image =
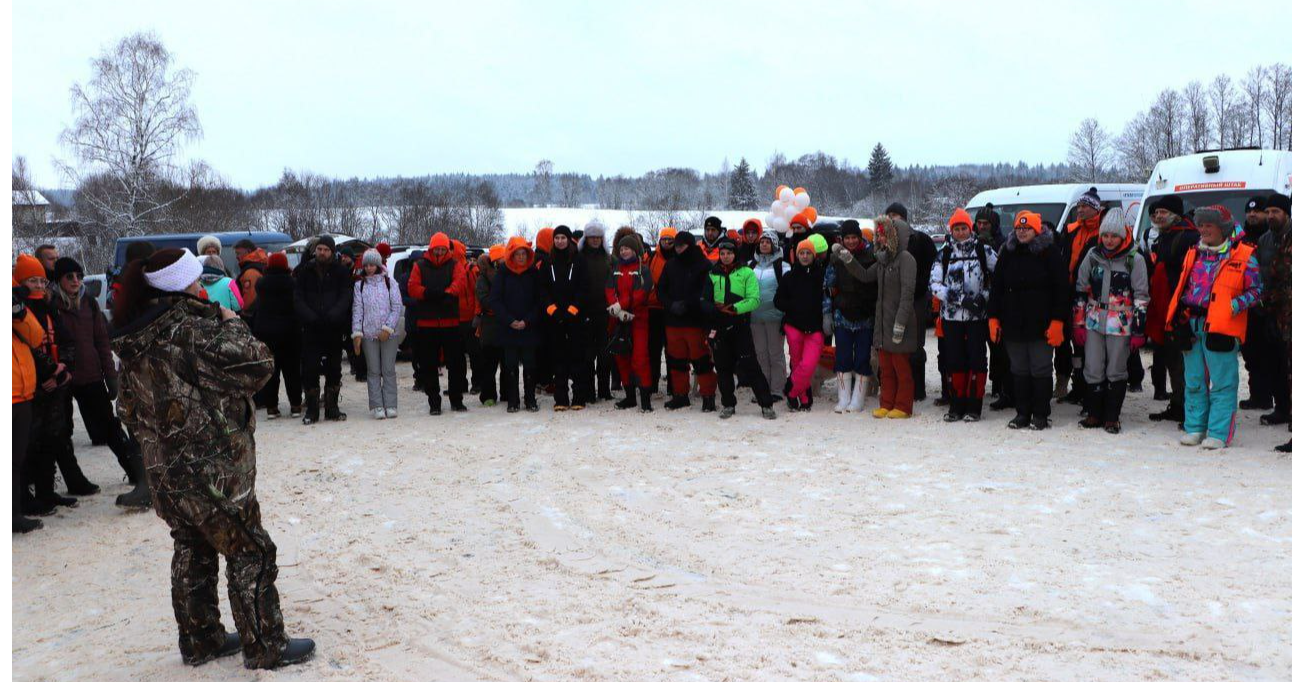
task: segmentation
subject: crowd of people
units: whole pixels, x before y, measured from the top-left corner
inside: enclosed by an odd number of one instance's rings
[[[239,272],[227,272],[217,237],[199,239],[197,253],[132,243],[122,277],[114,283],[113,326],[83,286],[83,267],[48,244],[13,263],[14,532],[30,532],[47,516],[101,490],[81,472],[72,444],[74,400],[93,444],[107,444],[134,488],[115,500],[123,508],[154,508],[174,535],[173,593],[183,660],[192,665],[243,651],[248,667],[274,667],[307,659],[313,641],[286,637],[275,586],[275,546],[263,528],[254,489],[254,408],[278,419],[282,382],[292,415],[306,424],[341,420],[342,355],[366,386],[372,419],[398,417],[397,355],[406,346],[430,415],[465,411],[468,395],[486,407],[537,412],[540,396],[550,396],[554,412],[573,412],[612,399],[616,408],[652,412],[664,379],[665,411],[698,406],[727,420],[739,410],[738,387],[747,388],[764,419],[776,419],[776,404],[795,412],[812,411],[825,367],[838,386],[834,413],[909,420],[925,397],[926,330],[933,327],[945,422],[981,421],[989,381],[995,410],[1014,408],[1009,429],[1049,429],[1052,400],[1081,406],[1079,427],[1119,434],[1123,403],[1145,378],[1139,350],[1151,345],[1154,398],[1168,404],[1149,419],[1179,423],[1181,444],[1215,450],[1233,443],[1237,410],[1263,410],[1263,425],[1290,424],[1291,198],[1278,194],[1249,199],[1243,225],[1222,205],[1187,207],[1179,196],[1166,196],[1147,207],[1158,237],[1139,244],[1119,207],[1106,210],[1093,187],[1076,202],[1076,219],[1059,235],[1036,212],[1020,211],[1005,234],[994,207],[953,212],[942,247],[910,226],[906,207],[896,202],[866,227],[848,219],[828,238],[799,214],[782,237],[750,219],[734,232],[710,216],[701,237],[668,227],[649,246],[628,226],[608,234],[596,219],[577,231],[563,225],[472,253],[465,244],[437,232],[396,279],[386,243],[359,253],[338,249],[330,235],[313,239],[294,269],[285,253],[268,254],[247,239],[234,245]],[[226,557],[237,636],[221,628],[215,590],[218,553]],[[1239,401],[1241,354],[1249,375],[1249,396]],[[56,471],[69,495],[56,491]]]

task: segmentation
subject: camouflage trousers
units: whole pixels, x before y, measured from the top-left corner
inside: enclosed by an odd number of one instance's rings
[[[209,488],[211,495],[196,491],[179,494],[156,491],[157,512],[170,525],[174,546],[172,569],[172,600],[179,631],[179,646],[184,662],[198,664],[210,659],[225,640],[226,632],[221,623],[217,592],[219,554],[226,559],[228,595],[235,625],[241,640],[246,668],[270,668],[275,666],[287,642],[275,581],[278,575],[275,544],[262,526],[259,505],[252,492],[242,501],[236,502]]]

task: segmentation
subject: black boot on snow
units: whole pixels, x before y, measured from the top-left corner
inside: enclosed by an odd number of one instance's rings
[[[341,389],[341,385],[325,386],[325,418],[330,421],[345,421],[348,415],[340,411],[339,406],[339,394]]]
[[[620,410],[630,409],[637,405],[635,386],[631,385],[625,388],[625,398],[622,400],[615,403],[615,407]]]
[[[304,389],[304,410],[302,418],[302,423],[306,425],[316,424],[319,420],[320,414],[320,389],[312,387]]]
[[[690,405],[690,401],[687,396],[679,395],[675,395],[664,405],[665,409],[671,411],[680,409]]]
[[[653,411],[652,401],[651,403],[652,390],[645,388],[639,388],[640,412],[645,413],[649,413]]]
[[[312,639],[302,638],[289,639],[286,647],[283,651],[277,665],[279,667],[301,663],[312,657],[315,650],[315,644]]]
[[[142,458],[139,452],[129,456],[129,464],[132,468],[136,482],[133,490],[118,496],[115,500],[116,506],[132,509],[147,509],[151,507],[152,500],[146,477]]]
[[[702,399],[701,411],[704,413],[714,412],[717,410],[715,396],[703,396]]]

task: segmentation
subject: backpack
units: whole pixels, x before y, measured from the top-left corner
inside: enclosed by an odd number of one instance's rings
[[[982,283],[985,290],[990,288],[989,279],[990,275],[986,261],[986,247],[980,240],[976,245],[975,253],[979,263],[982,279]],[[948,243],[943,249],[941,257],[942,270],[944,280],[948,271],[953,251],[952,245]]]

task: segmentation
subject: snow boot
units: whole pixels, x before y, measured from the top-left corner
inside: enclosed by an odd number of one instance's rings
[[[140,453],[136,453],[130,458],[129,462],[135,472],[136,482],[134,489],[115,498],[115,505],[121,507],[132,509],[147,509],[151,507],[152,501],[143,463]]]
[[[40,520],[28,518],[17,514],[13,516],[12,525],[12,532],[16,533],[25,534],[43,528],[43,524]]]
[[[304,388],[304,410],[302,418],[302,423],[306,425],[316,424],[319,420],[319,411],[320,389],[314,387]]]
[[[715,395],[709,396],[702,396],[701,412],[706,413],[714,412],[717,410]]]
[[[1149,414],[1149,419],[1154,422],[1169,421],[1182,422],[1185,420],[1184,409],[1171,404],[1169,404],[1165,409],[1159,412]]]
[[[346,421],[347,415],[339,410],[339,394],[341,389],[341,385],[329,385],[325,387],[325,418],[330,421]]]
[[[639,388],[640,413],[651,413],[654,409],[651,401],[652,389],[648,388]]]
[[[636,389],[632,384],[625,387],[625,397],[623,400],[616,402],[615,407],[619,410],[631,409],[637,405],[636,396]]]
[[[987,376],[985,372],[969,373],[969,382],[967,404],[963,419],[967,422],[976,422],[980,420],[983,407],[983,401]]]
[[[857,413],[863,411],[866,397],[869,391],[872,378],[865,375],[855,374],[850,403],[844,412],[849,413]]]
[[[1292,441],[1288,440],[1285,444],[1279,445],[1274,448],[1276,452],[1287,454],[1291,454]]]
[[[719,419],[728,419],[735,415],[735,408],[731,406],[725,406],[720,410]]]
[[[670,411],[681,409],[690,405],[690,401],[688,397],[684,395],[673,395],[671,399],[665,403],[664,408]]]
[[[969,374],[965,372],[956,372],[951,374],[951,389],[948,412],[942,418],[947,422],[954,422],[963,419],[968,408],[968,398],[967,391],[969,387]]]
[[[1276,410],[1260,417],[1260,424],[1266,426],[1272,426],[1284,424],[1289,422],[1291,416],[1288,409],[1283,411],[1279,405]]]
[[[535,376],[532,371],[523,371],[524,391],[524,405],[527,412],[539,412],[539,407],[537,400],[538,388]]]
[[[848,411],[848,408],[851,402],[854,379],[852,378],[853,374],[849,372],[837,372],[838,394],[839,398],[834,410],[834,414],[841,414]]]
[[[315,643],[312,639],[304,638],[294,638],[289,640],[277,663],[277,667],[292,665],[304,662],[313,656],[315,649]]]
[[[1024,376],[1012,375],[1009,382],[1013,399],[1012,403],[1016,411],[1016,416],[1007,424],[1008,428],[1015,429],[1029,428],[1031,421],[1033,397],[1032,383],[1034,379],[1030,376]]]
[[[772,406],[770,407],[762,407],[762,417],[767,420],[773,420],[777,419],[777,415],[775,411]]]
[[[1129,389],[1128,381],[1118,381],[1108,382],[1104,399],[1104,404],[1102,415],[1105,431],[1111,434],[1116,434],[1121,431],[1120,418],[1122,406]]]
[[[1086,416],[1079,422],[1079,426],[1087,429],[1100,428],[1104,422],[1103,415],[1104,415],[1107,385],[1104,383],[1088,384],[1082,401]]]
[[[55,454],[56,463],[66,485],[69,495],[78,496],[87,496],[96,494],[100,492],[100,488],[88,480],[82,471],[70,446],[58,449]]]

